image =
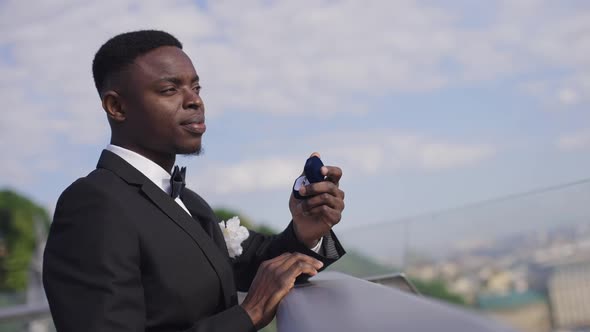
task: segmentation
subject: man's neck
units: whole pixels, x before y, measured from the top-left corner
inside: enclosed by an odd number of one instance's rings
[[[152,161],[157,164],[170,174],[175,163],[175,159],[176,155],[165,154],[157,152],[152,150],[146,149],[134,144],[122,142],[112,139],[111,140],[110,144],[118,146],[129,150],[135,152]]]

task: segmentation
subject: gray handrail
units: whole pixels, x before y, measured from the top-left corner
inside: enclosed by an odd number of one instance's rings
[[[421,295],[417,288],[415,286],[407,277],[405,273],[399,272],[398,273],[394,273],[379,275],[368,277],[362,278],[362,279],[387,286],[394,287],[407,292],[419,295]]]
[[[294,332],[305,331],[309,332],[322,331],[356,332],[369,330],[373,332],[407,331],[418,332],[443,331],[468,332],[515,332],[515,330],[479,313],[411,294],[396,287],[388,287],[337,272],[327,271],[310,278],[308,284],[298,285],[282,300],[277,312],[277,330],[283,332]],[[394,285],[401,279],[394,277]],[[381,277],[380,280],[391,279]]]
[[[12,321],[22,319],[33,320],[33,319],[45,317],[50,315],[50,311],[47,304],[38,304],[34,305],[20,305],[4,308],[0,308],[0,323],[8,321]],[[418,292],[412,284],[408,281],[403,273],[395,273],[391,274],[368,277],[363,279],[370,281],[391,286],[417,294]]]
[[[44,303],[40,304],[28,305],[19,305],[6,308],[0,308],[0,323],[10,321],[26,319],[27,320],[35,320],[33,319],[48,317],[50,314],[50,310],[48,305]]]

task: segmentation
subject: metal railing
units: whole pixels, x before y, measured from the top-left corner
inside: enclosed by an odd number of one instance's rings
[[[403,271],[415,281],[425,295],[429,295],[419,283],[424,280],[434,282],[433,286],[443,285],[455,295],[459,295],[472,308],[506,321],[513,321],[525,331],[548,331],[568,328],[572,323],[553,319],[565,313],[586,317],[590,309],[586,302],[562,295],[571,291],[577,294],[590,294],[585,284],[561,283],[554,276],[570,273],[565,265],[590,264],[590,179],[579,181],[473,203],[458,207],[390,221],[351,228],[340,227],[335,231],[349,254],[328,268],[360,278],[385,284],[389,281],[400,288],[413,292],[413,285],[408,286],[401,275],[391,273]],[[21,305],[0,310],[0,332],[43,331],[43,329],[6,329],[3,324],[43,319],[51,321],[47,304]],[[544,319],[538,326],[528,326],[527,314]],[[39,297],[27,296],[28,303],[38,303]],[[513,306],[525,300],[518,310]]]
[[[36,305],[20,305],[7,308],[0,309],[0,323],[15,321],[20,320],[28,320],[28,321],[46,317],[50,314],[49,308],[47,304],[38,304]]]

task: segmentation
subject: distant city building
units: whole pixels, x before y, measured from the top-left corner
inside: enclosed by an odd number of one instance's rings
[[[479,288],[479,283],[475,278],[465,277],[461,277],[449,284],[449,288],[451,291],[460,295],[464,298],[467,303],[472,304],[476,301],[475,297],[477,292]]]
[[[433,265],[421,265],[423,266],[410,267],[407,271],[408,274],[421,280],[428,281],[433,280],[438,277],[437,271]]]
[[[513,285],[513,281],[514,279],[512,274],[508,271],[498,271],[489,277],[486,284],[486,291],[491,293],[504,295],[509,293],[512,289]]]
[[[425,280],[438,280],[444,283],[450,291],[463,297],[468,305],[473,305],[523,331],[590,331],[590,222],[583,225],[565,225],[549,230],[542,230],[527,234],[523,234],[493,241],[489,245],[455,251],[446,258],[409,266],[406,272],[414,278]]]
[[[485,312],[492,317],[496,318],[517,329],[524,332],[547,332],[551,331],[550,310],[545,297],[539,293],[531,291],[520,293],[515,292],[504,295],[480,295],[477,300],[479,309]]]
[[[452,280],[456,278],[459,272],[459,270],[458,266],[454,263],[450,262],[447,262],[439,265],[439,275],[445,280]]]
[[[562,267],[558,268],[551,277],[548,284],[548,290],[555,328],[564,329],[575,329],[590,328],[590,263]]]

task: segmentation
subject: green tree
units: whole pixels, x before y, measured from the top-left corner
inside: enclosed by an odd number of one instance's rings
[[[441,280],[426,281],[413,278],[409,278],[419,292],[424,295],[430,297],[435,298],[447,302],[451,303],[465,306],[467,304],[464,298],[459,295],[452,292],[446,287],[445,283]]]
[[[361,278],[376,276],[399,271],[398,269],[392,267],[388,267],[381,264],[355,250],[348,250],[346,254],[340,259],[328,267],[327,270],[341,272],[353,276]]]
[[[250,219],[242,214],[237,212],[237,211],[227,208],[223,207],[218,207],[220,208],[215,208],[214,211],[215,215],[221,220],[226,221],[235,216],[239,216],[242,225],[248,229],[252,229],[253,225]]]
[[[0,192],[0,290],[5,291],[21,291],[26,289],[28,281],[28,270],[31,263],[32,256],[36,246],[36,234],[35,223],[40,223],[46,232],[49,226],[49,214],[41,207],[25,197],[9,190],[4,190]]]

